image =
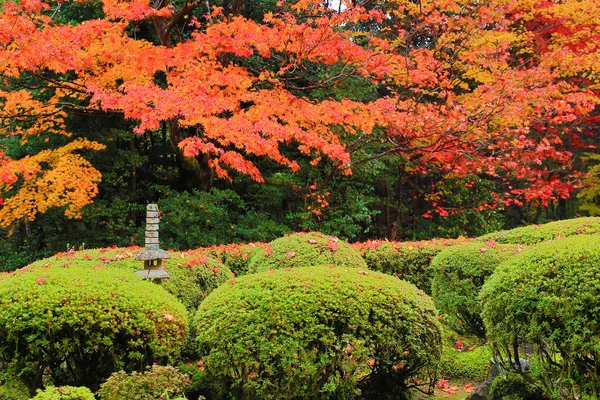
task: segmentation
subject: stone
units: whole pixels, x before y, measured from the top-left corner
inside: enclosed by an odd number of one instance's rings
[[[146,220],[146,224],[159,224],[160,221],[159,218],[148,218],[147,216]]]
[[[145,233],[145,237],[148,238],[158,238],[159,236],[159,235],[158,231],[146,231]]]
[[[159,229],[159,225],[157,224],[146,224],[146,231],[158,231]]]
[[[476,390],[469,395],[466,399],[467,400],[489,400],[489,393],[491,385],[491,382],[486,380],[481,384],[478,386]]]
[[[158,205],[156,204],[148,204],[147,207],[147,211],[158,211]]]
[[[159,238],[157,237],[146,237],[145,239],[145,243],[148,244],[158,244],[159,242]]]
[[[159,218],[159,214],[158,211],[147,211],[146,213],[146,217],[149,218]]]

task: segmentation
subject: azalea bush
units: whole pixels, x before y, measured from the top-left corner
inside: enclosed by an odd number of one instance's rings
[[[170,293],[177,297],[190,311],[195,311],[200,303],[212,290],[233,277],[232,273],[227,267],[217,260],[199,252],[189,251],[185,252],[171,251],[169,259],[163,260],[162,266],[169,274],[171,278],[162,281],[161,286]],[[119,248],[110,248],[94,249],[78,251],[69,251],[58,253],[54,256],[31,264],[31,268],[60,268],[66,266],[73,266],[95,270],[107,267],[117,268],[132,274],[136,271],[143,270],[144,263],[133,258],[144,249],[139,247]]]
[[[446,248],[435,257],[431,265],[433,273],[432,288],[432,296],[438,309],[450,325],[461,332],[468,332],[483,336],[485,332],[484,324],[480,317],[481,309],[479,298],[479,292],[484,283],[500,263],[512,257],[522,251],[522,247],[518,245],[499,245],[492,241],[486,243],[472,242]]]
[[[333,265],[341,267],[368,268],[360,253],[344,242],[335,237],[326,235],[316,232],[309,233],[294,233],[272,241],[266,249],[256,253],[250,262],[248,268],[248,272],[260,272],[272,269],[313,266],[314,265]]]
[[[50,386],[44,390],[38,390],[37,395],[32,400],[94,400],[95,398],[92,392],[88,388],[84,387],[61,386],[59,387]]]
[[[480,237],[475,240],[484,242],[491,239],[498,243],[507,243],[529,245],[535,244],[544,241],[563,238],[575,235],[584,235],[600,233],[600,217],[585,217],[551,222],[546,224],[538,225],[533,225],[507,230],[495,232]]]
[[[499,359],[518,359],[519,344],[522,340],[534,349],[546,390],[558,398],[578,398],[585,396],[600,397],[600,360],[597,355],[600,351],[598,317],[600,310],[600,279],[597,274],[600,263],[600,234],[574,236],[548,243],[541,243],[502,263],[482,288],[481,297],[483,304],[482,315],[488,337]]]
[[[188,375],[181,372],[176,368],[171,366],[162,366],[155,365],[143,372],[135,372],[128,374],[124,371],[119,371],[112,374],[105,383],[103,383],[98,393],[101,400],[140,400],[171,399],[183,395],[187,387],[191,385],[191,381]]]
[[[154,362],[163,363],[178,359],[185,338],[188,316],[184,306],[161,287],[117,268],[86,268],[72,265],[64,267],[31,267],[20,270],[9,278],[0,281],[0,362],[6,374],[20,377],[32,394],[44,384],[82,386],[95,390],[112,372],[122,369],[136,370]]]
[[[205,387],[210,388],[207,398],[214,399],[332,398],[403,399],[410,397],[410,388],[418,384],[412,379],[436,364],[441,352],[441,329],[432,300],[413,285],[388,275],[354,268],[321,265],[313,267],[283,269],[245,276],[215,290],[200,306],[194,320],[204,371]]]
[[[459,239],[436,239],[428,241],[406,242],[371,241],[353,244],[352,247],[360,251],[370,269],[392,275],[395,275],[414,284],[428,294],[431,294],[431,287],[432,273],[430,267],[431,262],[438,253],[447,247],[467,242],[469,240],[463,238]]]

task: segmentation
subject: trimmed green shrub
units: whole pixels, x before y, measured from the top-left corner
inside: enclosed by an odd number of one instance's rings
[[[406,280],[414,284],[426,293],[431,295],[431,288],[432,272],[430,269],[430,265],[435,256],[444,249],[451,246],[468,242],[468,239],[438,239],[427,241],[407,242],[370,241],[362,243],[356,243],[351,246],[360,251],[370,269],[392,275],[396,275],[401,279]]]
[[[404,399],[410,396],[411,378],[438,361],[441,350],[441,329],[432,300],[414,285],[385,274],[357,269],[328,266],[315,266],[271,271],[242,277],[217,289],[201,304],[194,320],[208,384],[213,390],[206,396],[211,399],[335,398]]]
[[[552,243],[541,243],[500,265],[482,288],[481,297],[483,304],[482,316],[487,330],[488,337],[499,357],[517,360],[519,355],[512,350],[518,347],[517,338],[524,339],[534,350],[539,360],[538,367],[543,369],[544,384],[550,393],[557,390],[577,397],[583,395],[600,396],[600,379],[597,372],[600,368],[600,359],[596,356],[600,350],[598,316],[600,312],[600,278],[597,271],[600,261],[600,235],[572,236]]]
[[[0,386],[0,400],[25,400],[30,399],[29,390],[25,384],[19,379],[12,376],[11,378],[3,382]]]
[[[488,376],[490,368],[490,360],[492,356],[491,350],[487,344],[482,342],[481,338],[460,335],[442,323],[443,331],[443,345],[441,358],[438,367],[438,376],[445,379],[451,379],[468,380],[476,382],[485,380]]]
[[[170,293],[174,295],[191,311],[195,311],[200,303],[212,290],[233,277],[231,271],[224,265],[213,258],[195,251],[185,252],[179,252],[171,251],[169,259],[164,260],[162,265],[172,278],[161,281],[161,286]],[[111,248],[95,249],[80,251],[70,251],[59,253],[52,257],[32,263],[31,267],[42,267],[49,268],[73,266],[94,269],[101,269],[107,266],[124,269],[134,272],[143,269],[143,262],[134,260],[135,255],[143,249],[138,247],[121,248]]]
[[[99,391],[100,398],[103,400],[141,400],[170,399],[183,394],[186,389],[191,383],[190,379],[188,375],[180,372],[177,368],[170,366],[163,366],[153,365],[149,370],[142,372],[135,372],[128,374],[124,371],[114,372],[101,387]]]
[[[197,252],[211,256],[221,261],[237,276],[247,275],[250,262],[254,256],[270,248],[269,244],[265,243],[251,243],[249,244],[234,244],[215,246],[199,249],[198,248]]]
[[[510,243],[515,244],[532,245],[544,241],[563,238],[575,235],[584,235],[600,233],[600,217],[585,217],[551,222],[543,225],[534,225],[516,228],[514,229],[495,232],[476,238],[475,241],[487,241],[491,239],[498,243],[508,244]]]
[[[87,387],[81,387],[65,386],[55,387],[51,386],[42,391],[43,390],[38,389],[37,394],[32,400],[96,400],[93,394]]]
[[[479,293],[485,281],[494,271],[500,263],[518,254],[523,249],[518,245],[497,245],[492,240],[485,243],[473,242],[446,248],[435,257],[431,265],[433,273],[432,288],[432,296],[436,306],[450,325],[459,332],[468,332],[483,336],[485,332],[485,328],[480,316],[481,306],[479,299]]]
[[[545,399],[542,389],[534,383],[528,382],[520,373],[505,373],[496,377],[493,381],[490,388],[490,400],[511,400],[515,399],[526,400],[541,400]]]
[[[266,271],[272,269],[299,267],[306,267],[316,265],[334,265],[340,267],[362,268],[367,269],[366,264],[360,253],[344,242],[334,237],[315,232],[308,233],[295,233],[272,241],[267,249],[256,253],[249,263],[248,269],[250,273]]]
[[[126,368],[131,370],[140,369],[153,362],[167,362],[178,357],[186,333],[187,313],[183,305],[158,285],[145,281],[134,275],[124,274],[122,269],[106,267],[97,269],[71,266],[64,268],[28,268],[20,270],[13,276],[0,282],[0,361],[7,374],[20,377],[33,395],[42,385],[42,378],[47,378],[56,386],[68,385],[83,386],[95,389],[114,371]]]

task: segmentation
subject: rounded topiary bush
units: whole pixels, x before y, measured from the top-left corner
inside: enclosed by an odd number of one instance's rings
[[[214,289],[234,276],[227,267],[217,260],[197,252],[177,252],[171,251],[169,259],[163,260],[164,269],[168,272],[171,278],[160,282],[164,289],[175,296],[191,311],[195,311],[202,300]],[[59,253],[52,257],[34,262],[29,266],[33,268],[40,267],[48,268],[73,266],[94,269],[108,267],[120,268],[133,272],[143,269],[143,262],[134,260],[135,255],[140,252],[143,248],[104,248],[79,251],[71,251]]]
[[[98,393],[102,400],[140,400],[171,399],[183,395],[187,387],[191,385],[191,381],[188,375],[180,372],[177,368],[170,366],[162,366],[154,365],[149,370],[142,372],[135,372],[128,374],[124,371],[115,372],[109,378],[101,387]]]
[[[430,265],[435,256],[447,247],[467,242],[469,239],[436,239],[427,241],[409,242],[371,241],[353,244],[352,247],[360,251],[369,269],[388,274],[397,276],[401,279],[406,280],[414,284],[426,293],[431,295],[431,287],[432,273]]]
[[[468,332],[483,336],[485,332],[484,325],[480,315],[481,311],[481,305],[479,299],[479,292],[485,281],[494,271],[500,263],[518,254],[523,249],[517,245],[499,245],[491,241],[484,243],[472,242],[446,248],[435,257],[431,265],[433,273],[432,286],[432,296],[436,306],[451,326],[458,331]]]
[[[206,378],[213,391],[206,396],[212,399],[235,398],[267,399],[278,398],[335,398],[402,399],[409,397],[409,387],[414,383],[411,379],[425,368],[437,362],[441,349],[441,329],[432,300],[413,285],[388,275],[351,268],[316,266],[272,271],[242,277],[217,289],[201,304],[194,320]]]
[[[96,400],[93,394],[87,387],[79,387],[65,386],[55,387],[51,386],[42,391],[43,390],[38,390],[37,395],[32,400]]]
[[[367,269],[367,265],[358,251],[339,239],[316,232],[296,233],[271,241],[269,248],[254,255],[248,267],[249,273],[268,271],[266,270],[293,267],[304,267],[316,265],[334,265],[340,267],[362,268]]]
[[[546,224],[521,227],[509,230],[494,232],[480,237],[474,240],[481,241],[487,241],[491,239],[498,243],[510,243],[515,244],[532,245],[544,241],[563,238],[575,235],[584,235],[600,233],[600,217],[585,217],[551,222]]]
[[[492,354],[490,347],[480,337],[461,335],[449,328],[446,324],[442,323],[443,341],[442,353],[438,367],[438,376],[443,379],[451,379],[468,380],[474,382],[480,382],[485,380],[488,376],[490,369],[490,361]]]
[[[27,268],[0,282],[0,363],[7,374],[20,377],[32,393],[42,386],[42,378],[57,386],[66,385],[85,386],[95,390],[112,372],[125,368],[132,370],[139,369],[153,362],[167,362],[178,357],[186,334],[187,312],[181,303],[159,286],[142,280],[138,277],[114,268],[79,268],[73,266],[64,268]]]
[[[600,235],[586,235],[572,237],[549,243],[539,244],[500,265],[482,288],[481,297],[483,304],[482,316],[487,330],[488,337],[499,357],[517,359],[518,354],[507,354],[507,350],[516,348],[518,338],[526,341],[537,352],[546,386],[552,390],[564,391],[575,396],[590,395],[600,398],[600,379],[597,373],[600,368],[600,360],[597,355],[600,351],[600,326],[597,319],[600,314],[600,276],[597,270],[600,265]]]
[[[490,400],[509,400],[513,399],[528,400],[542,400],[546,398],[541,388],[535,384],[527,381],[524,376],[518,373],[505,373],[496,377],[491,384],[489,396]]]

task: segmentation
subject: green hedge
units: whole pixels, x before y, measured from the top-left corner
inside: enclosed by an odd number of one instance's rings
[[[462,332],[468,332],[483,336],[486,332],[480,316],[481,312],[481,305],[479,299],[479,293],[485,281],[494,271],[500,263],[518,254],[523,249],[518,245],[498,245],[490,241],[486,243],[472,242],[446,248],[435,257],[431,265],[433,273],[432,288],[432,296],[436,306],[450,325],[455,329]]]
[[[195,311],[202,300],[213,290],[233,277],[231,271],[219,261],[198,252],[191,251],[185,252],[171,251],[169,259],[164,260],[162,265],[172,278],[161,281],[161,285],[166,290],[177,297],[190,311]],[[144,249],[138,247],[129,248],[107,248],[78,251],[71,251],[59,253],[52,257],[34,262],[30,266],[34,268],[39,267],[51,268],[69,266],[74,266],[96,270],[108,267],[121,268],[133,272],[143,269],[143,262],[134,260],[135,255]]]
[[[575,235],[585,235],[589,234],[600,233],[600,217],[585,217],[551,222],[546,224],[521,227],[509,230],[495,232],[476,238],[475,240],[484,242],[489,240],[493,240],[498,243],[532,245],[544,241],[563,238]]]
[[[199,254],[208,255],[219,260],[225,265],[237,276],[239,276],[247,274],[249,265],[254,255],[259,254],[270,248],[269,244],[257,242],[258,243],[240,244],[233,244],[214,246],[195,250]]]
[[[408,397],[412,377],[438,361],[441,349],[441,330],[436,311],[430,298],[411,284],[384,274],[357,269],[324,266],[272,271],[241,277],[233,283],[219,287],[202,303],[194,320],[208,384],[213,390],[206,396],[211,399],[338,398],[389,399],[403,399]]]
[[[600,360],[598,356],[600,349],[600,327],[598,323],[600,312],[600,277],[597,270],[600,265],[600,235],[572,236],[552,243],[542,243],[501,264],[482,288],[481,297],[483,304],[482,314],[489,340],[500,357],[518,357],[512,350],[517,338],[521,338],[534,348],[540,361],[548,392],[566,392],[576,396],[591,395],[600,398]]]
[[[42,377],[46,376],[55,385],[85,386],[94,389],[113,372],[122,368],[139,369],[153,362],[166,362],[178,357],[186,334],[187,313],[183,305],[161,287],[129,274],[124,274],[122,269],[106,267],[97,269],[71,266],[59,268],[25,268],[0,282],[0,362],[6,374],[20,377],[33,395],[42,385]]]
[[[183,395],[187,387],[191,385],[191,381],[188,375],[180,372],[177,368],[170,366],[163,366],[153,365],[149,370],[142,372],[135,372],[128,374],[124,371],[115,372],[109,378],[101,387],[99,393],[101,400],[141,400],[170,399]]]
[[[316,265],[334,265],[340,267],[362,268],[367,269],[366,264],[360,253],[344,242],[334,237],[315,232],[308,233],[295,233],[272,241],[267,249],[256,253],[251,260],[248,267],[250,273],[266,271],[272,269],[299,267],[306,267]]]
[[[372,241],[352,244],[352,247],[360,251],[370,269],[392,275],[396,275],[401,279],[409,281],[428,294],[431,294],[432,271],[430,269],[430,265],[435,256],[444,249],[451,246],[468,242],[469,239],[462,238],[460,239],[437,239],[428,241],[408,242]]]

